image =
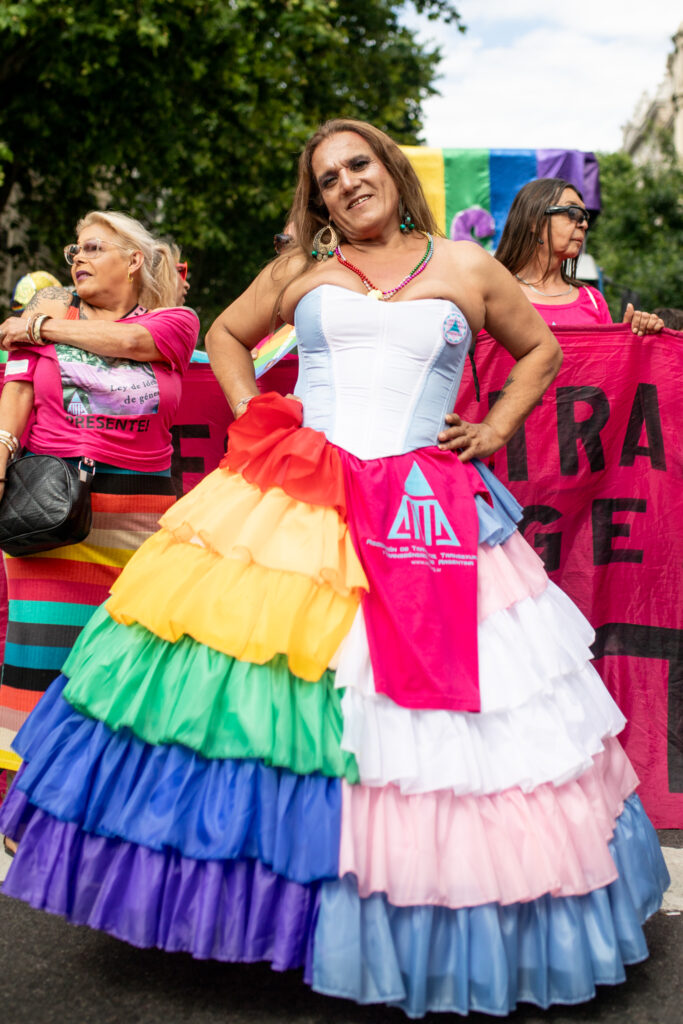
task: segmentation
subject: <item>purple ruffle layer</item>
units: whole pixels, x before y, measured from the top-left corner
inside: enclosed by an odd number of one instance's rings
[[[313,933],[318,911],[319,883],[305,886],[283,879],[256,860],[222,861],[198,861],[182,857],[174,851],[157,852],[125,842],[84,834],[74,824],[61,822],[36,809],[27,824],[17,853],[3,886],[3,894],[20,898],[34,907],[63,916],[74,924],[85,924],[137,946],[187,952],[196,958],[238,962],[269,961],[275,971],[310,965]]]

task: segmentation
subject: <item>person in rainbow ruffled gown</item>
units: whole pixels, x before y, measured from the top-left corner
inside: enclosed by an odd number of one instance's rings
[[[296,239],[217,320],[206,339],[212,363],[236,415],[223,464],[163,516],[160,530],[134,555],[16,742],[24,764],[0,815],[0,827],[21,840],[3,892],[130,942],[224,961],[269,961],[275,970],[303,967],[305,981],[320,993],[401,1007],[412,1018],[431,1010],[507,1014],[518,1003],[577,1003],[625,977],[625,966],[648,956],[641,925],[658,908],[668,877],[654,832],[635,793],[637,779],[616,738],[625,721],[590,664],[591,629],[515,529],[521,509],[481,461],[505,444],[557,372],[561,359],[557,343],[507,271],[476,245],[437,238],[432,217],[409,161],[386,135],[359,121],[332,121],[315,133],[302,155],[292,216]],[[451,414],[472,332],[485,326],[518,360],[501,397],[480,425]],[[273,313],[296,326],[301,366],[295,397],[256,393],[250,349],[267,333]]]

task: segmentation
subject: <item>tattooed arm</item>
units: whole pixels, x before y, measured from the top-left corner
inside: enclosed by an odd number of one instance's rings
[[[41,289],[37,292],[25,307],[23,316],[28,317],[39,314],[46,314],[58,318],[64,318],[73,298],[72,292],[66,288],[52,286]]]
[[[512,275],[480,248],[479,255],[470,251],[479,247],[464,243],[470,250],[467,255],[469,262],[468,284],[473,293],[481,297],[484,328],[516,359],[516,364],[505,383],[496,402],[480,423],[467,423],[454,412],[445,417],[447,427],[439,434],[438,441],[440,449],[457,451],[461,462],[475,458],[486,458],[507,443],[538,402],[559,371],[563,356],[555,337],[522,293]]]

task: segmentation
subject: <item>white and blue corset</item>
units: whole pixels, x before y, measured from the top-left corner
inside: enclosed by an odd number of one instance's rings
[[[304,406],[304,425],[323,432],[329,441],[361,458],[369,459],[399,454],[436,444],[438,435],[445,425],[445,415],[453,410],[472,334],[463,313],[449,299],[421,299],[392,303],[375,301],[362,294],[336,285],[324,284],[307,293],[297,305],[295,320],[300,366],[296,392]]]

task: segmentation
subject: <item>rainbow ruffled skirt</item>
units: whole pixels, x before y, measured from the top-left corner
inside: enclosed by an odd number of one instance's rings
[[[641,925],[659,906],[668,879],[656,836],[634,791],[638,781],[616,738],[625,721],[590,665],[591,629],[569,600],[549,582],[537,557],[514,530],[519,506],[482,466],[493,507],[479,499],[478,630],[481,713],[406,709],[375,691],[359,606],[368,583],[350,538],[340,453],[318,433],[301,427],[296,402],[263,395],[235,425],[225,463],[162,517],[161,529],[137,552],[87,627],[55,682],[19,734],[15,749],[25,761],[0,814],[0,830],[21,840],[2,892],[135,944],[227,961],[269,961],[275,970],[303,967],[305,981],[320,993],[401,1007],[411,1018],[432,1011],[509,1013],[517,1003],[576,1003],[593,997],[596,985],[622,982],[626,965],[648,956]]]

